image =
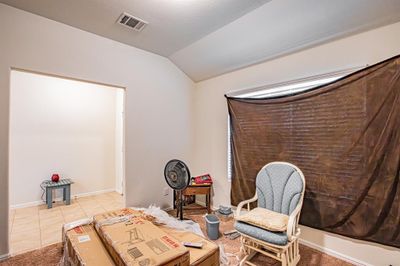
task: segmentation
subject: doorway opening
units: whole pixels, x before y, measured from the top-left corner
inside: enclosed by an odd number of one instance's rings
[[[124,101],[125,90],[120,87],[12,69],[10,80],[10,123],[9,168],[10,238],[11,255],[42,247],[61,241],[62,224],[70,222],[124,206]],[[46,189],[50,181],[57,174],[62,181],[69,180],[73,182],[68,189]],[[56,185],[62,185],[61,180]]]

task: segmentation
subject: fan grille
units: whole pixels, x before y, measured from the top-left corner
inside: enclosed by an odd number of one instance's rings
[[[175,190],[182,190],[186,188],[189,184],[190,180],[190,173],[188,168],[185,163],[179,160],[174,159],[168,162],[165,167],[164,174],[166,181],[171,188]]]

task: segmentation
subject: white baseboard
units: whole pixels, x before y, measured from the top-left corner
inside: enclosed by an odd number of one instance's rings
[[[206,207],[206,202],[200,201],[201,200],[196,200],[195,203],[204,207]]]
[[[314,243],[300,238],[299,241],[302,244],[311,248],[315,249],[324,253],[355,265],[362,266],[374,266],[372,265],[354,258],[336,251],[322,246],[318,245]]]
[[[71,199],[77,198],[91,196],[106,193],[115,191],[115,189],[113,187],[112,189],[108,189],[90,192],[80,193],[71,195]],[[20,204],[10,205],[10,209],[16,209],[29,207],[36,206],[44,204],[46,204],[44,201],[40,200],[38,201],[36,201],[24,203]],[[52,200],[58,201],[62,200],[62,198],[56,198]]]
[[[115,188],[110,188],[112,189],[108,189],[96,191],[91,192],[81,193],[73,195],[71,195],[71,199],[73,198],[77,198],[90,196],[106,193],[112,192],[116,191]],[[61,201],[61,198],[60,199]]]
[[[8,253],[6,254],[0,255],[0,261],[2,261],[8,259],[10,257],[10,253]]]

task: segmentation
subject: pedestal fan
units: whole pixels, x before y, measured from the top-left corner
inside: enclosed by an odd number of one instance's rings
[[[177,202],[173,203],[177,205],[177,217],[179,214],[180,220],[183,220],[183,190],[189,185],[191,178],[189,169],[186,164],[182,161],[175,159],[168,161],[165,167],[164,172],[165,179],[168,185],[178,193]]]

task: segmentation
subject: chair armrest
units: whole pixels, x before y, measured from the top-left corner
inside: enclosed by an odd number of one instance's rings
[[[298,228],[297,229],[299,220],[301,208],[302,208],[302,204],[298,204],[298,205],[289,217],[287,227],[287,236],[290,242],[292,239],[292,238],[296,236],[299,229]]]
[[[250,208],[250,203],[255,202],[253,201],[257,201],[258,197],[256,193],[255,196],[252,198],[248,200],[243,201],[238,204],[236,211],[236,217],[240,216],[241,209],[242,209],[245,204],[247,204],[247,208],[249,212]]]

